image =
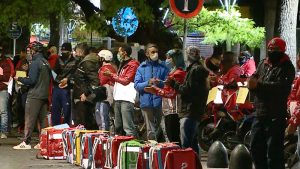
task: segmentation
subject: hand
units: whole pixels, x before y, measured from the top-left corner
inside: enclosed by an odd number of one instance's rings
[[[148,87],[146,87],[145,86],[144,91],[152,94],[156,94],[156,89],[152,86]]]
[[[247,82],[248,84],[247,88],[248,87],[250,89],[256,89],[257,88],[258,80],[258,79],[254,77],[250,77]]]
[[[285,131],[285,134],[286,136],[291,135],[295,133],[297,129],[297,127],[292,125],[288,125],[288,126]]]
[[[111,76],[111,74],[112,74],[110,70],[105,70],[103,73],[104,76]]]
[[[148,84],[151,85],[158,85],[161,80],[157,78],[153,78],[149,79],[149,80]]]
[[[68,86],[67,81],[68,83],[68,79],[67,78],[63,78],[60,82],[59,85],[60,88],[64,88]]]
[[[84,93],[80,96],[80,100],[82,101],[86,101],[87,98]]]
[[[14,78],[15,81],[18,81],[18,77],[16,75]]]
[[[170,86],[174,85],[175,81],[175,80],[171,78],[167,78],[164,82],[165,85]]]

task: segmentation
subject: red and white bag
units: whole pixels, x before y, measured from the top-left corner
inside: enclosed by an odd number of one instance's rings
[[[52,127],[50,127],[42,129],[40,136],[40,154],[46,159],[65,159],[64,152],[62,136],[62,133],[64,129],[56,129]]]
[[[115,136],[113,137],[108,139],[106,145],[107,150],[106,151],[106,158],[105,167],[109,168],[113,168],[117,166],[118,158],[118,153],[119,147],[121,143],[127,141],[132,140],[135,138],[132,136]]]
[[[91,169],[108,169],[104,167],[105,165],[106,160],[106,156],[107,144],[106,144],[109,137],[108,135],[100,135],[99,137],[95,138],[93,148],[93,160],[91,164]]]
[[[150,169],[163,169],[164,167],[165,159],[168,152],[169,151],[177,149],[181,149],[180,148],[177,144],[173,143],[159,143],[153,147],[150,148],[149,153],[149,165]]]
[[[202,169],[202,168],[199,157],[198,156],[191,148],[186,148],[188,149],[181,149],[171,150],[167,153],[165,161],[164,169],[183,169],[181,168],[188,169]]]

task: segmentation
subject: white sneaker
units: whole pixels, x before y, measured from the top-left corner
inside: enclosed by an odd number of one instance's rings
[[[3,132],[1,135],[1,139],[7,139],[7,137]]]
[[[24,150],[31,149],[31,145],[27,145],[24,141],[18,145],[13,147],[13,149],[20,150]]]
[[[34,146],[34,149],[40,149],[40,144],[38,142],[38,144]]]

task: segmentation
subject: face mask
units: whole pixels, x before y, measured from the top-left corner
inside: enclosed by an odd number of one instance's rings
[[[63,59],[67,59],[69,57],[69,53],[68,52],[66,53],[61,53],[62,60]]]
[[[187,60],[191,63],[192,63],[196,61],[198,60],[194,57],[196,56],[188,55]]]
[[[76,61],[77,62],[81,61],[83,57],[79,56],[75,56],[74,58]]]
[[[171,69],[174,67],[172,62],[171,59],[166,59],[165,63],[168,68]]]
[[[239,57],[238,60],[239,60],[239,64],[242,65],[245,63],[246,63],[247,60],[246,57]]]
[[[209,69],[213,72],[217,72],[219,70],[219,66],[218,66],[214,64],[209,60],[207,63],[207,65],[206,65],[208,69]]]
[[[118,53],[117,55],[117,59],[120,61],[118,62],[122,62],[123,60],[122,56]]]
[[[274,51],[270,52],[269,50],[268,55],[269,61],[273,64],[278,64],[280,60],[284,54],[283,52],[278,51]]]
[[[158,59],[158,53],[153,53],[155,54],[150,55],[150,59],[153,61],[157,61]]]

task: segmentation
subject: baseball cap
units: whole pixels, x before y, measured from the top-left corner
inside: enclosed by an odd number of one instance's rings
[[[276,38],[271,39],[268,44],[267,47],[268,50],[272,50],[276,51],[285,52],[286,50],[286,42],[282,39],[278,37],[274,37]]]
[[[107,50],[101,50],[98,54],[98,56],[104,58],[105,61],[112,61],[113,55],[111,51]]]
[[[72,51],[72,48],[71,43],[63,43],[61,47],[61,50],[70,51]]]

